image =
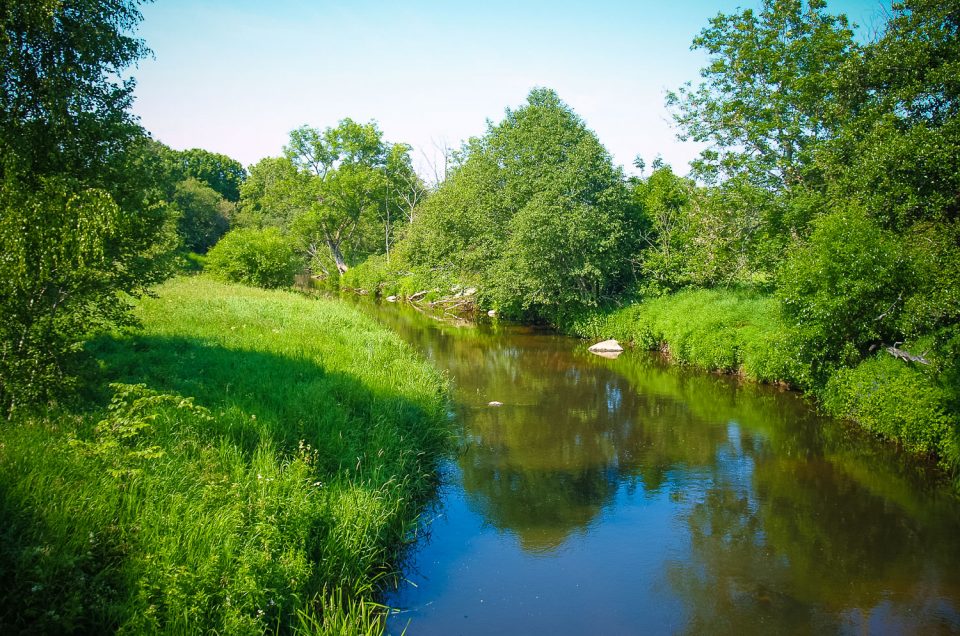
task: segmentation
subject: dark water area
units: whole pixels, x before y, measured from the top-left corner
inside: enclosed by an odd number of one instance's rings
[[[960,503],[929,469],[844,423],[823,418],[794,393],[669,365],[652,353],[628,351],[615,360],[588,354],[587,343],[521,327],[448,325],[404,307],[360,304],[449,374],[455,389],[454,416],[462,436],[462,451],[446,463],[440,497],[423,520],[423,536],[410,554],[400,586],[385,598],[394,610],[387,631],[415,635],[705,633],[709,634],[960,633]]]

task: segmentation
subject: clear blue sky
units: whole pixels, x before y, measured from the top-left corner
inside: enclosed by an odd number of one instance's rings
[[[154,137],[176,149],[198,147],[230,155],[248,166],[264,157],[279,155],[291,129],[305,124],[322,129],[347,116],[359,121],[377,120],[388,141],[410,143],[422,171],[426,170],[425,158],[435,159],[434,145],[458,146],[463,139],[484,133],[486,119],[500,120],[505,108],[521,105],[532,86],[552,87],[593,129],[618,163],[629,169],[638,152],[648,161],[658,154],[682,173],[699,148],[677,141],[664,100],[664,92],[695,78],[706,57],[689,49],[691,40],[715,13],[760,5],[758,1],[596,1],[592,2],[497,0],[469,3],[410,0],[405,2],[256,0],[160,0],[143,8],[144,20],[138,33],[155,53],[134,72],[138,83],[134,111]],[[830,10],[845,13],[866,32],[882,24],[883,0],[834,0]]]

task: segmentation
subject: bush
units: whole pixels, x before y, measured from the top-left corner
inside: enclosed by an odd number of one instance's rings
[[[277,288],[291,285],[295,276],[304,266],[302,259],[297,256],[288,240],[275,228],[259,229],[245,228],[230,232],[215,246],[207,254],[207,270],[216,278],[267,288]]]
[[[855,365],[873,344],[883,341],[894,343],[899,313],[907,267],[897,238],[881,228],[861,210],[852,207],[831,213],[816,220],[809,241],[792,249],[780,272],[777,295],[793,331],[792,340],[797,343],[798,362],[811,366],[811,375],[802,382],[807,387],[822,385],[834,367]]]
[[[927,372],[886,354],[881,354],[866,360],[854,368],[839,370],[830,378],[823,392],[823,405],[834,415],[854,419],[863,427],[888,439],[901,442],[908,451],[921,454],[936,455],[946,467],[956,470],[960,465],[960,455],[956,415],[948,410],[946,393]]]

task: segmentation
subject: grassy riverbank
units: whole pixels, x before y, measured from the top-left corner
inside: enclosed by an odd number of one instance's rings
[[[947,380],[940,375],[938,361],[925,365],[898,360],[882,349],[851,367],[836,367],[823,382],[811,382],[809,370],[796,350],[791,330],[781,317],[776,299],[751,291],[701,289],[678,292],[613,311],[586,314],[564,326],[565,331],[584,338],[613,338],[640,348],[665,351],[677,363],[694,365],[707,370],[737,374],[756,381],[785,383],[800,388],[817,398],[822,408],[832,415],[857,421],[861,426],[921,456],[934,456],[956,478],[960,473],[960,423]]]
[[[371,608],[377,582],[391,574],[400,547],[415,529],[419,508],[434,486],[435,462],[449,440],[444,412],[446,380],[422,361],[394,335],[343,304],[192,278],[172,280],[136,308],[143,328],[95,340],[89,346],[106,379],[85,407],[1,425],[0,434],[0,512],[3,518],[0,575],[6,582],[0,614],[1,632],[208,632],[250,634],[323,630],[349,633],[378,628]]]

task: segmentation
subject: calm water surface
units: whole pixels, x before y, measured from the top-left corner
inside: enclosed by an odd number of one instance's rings
[[[707,633],[711,634],[960,633],[960,502],[937,486],[932,474],[842,423],[820,418],[795,394],[669,366],[652,354],[629,351],[613,361],[588,354],[585,343],[524,328],[443,324],[404,307],[363,305],[450,375],[455,387],[455,414],[464,444],[460,455],[446,463],[444,485],[405,570],[406,579],[386,600],[397,611],[388,622],[389,633],[418,635]]]

